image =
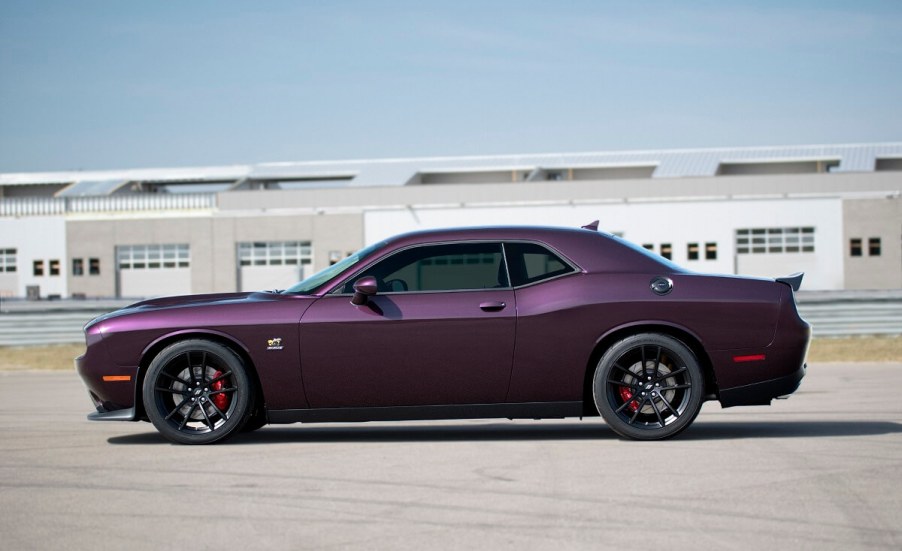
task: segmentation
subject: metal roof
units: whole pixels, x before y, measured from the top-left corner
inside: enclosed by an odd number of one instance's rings
[[[105,194],[117,189],[113,182],[195,183],[250,180],[311,180],[310,187],[363,186],[402,186],[412,182],[418,174],[447,172],[524,171],[577,168],[654,167],[652,178],[670,178],[715,176],[723,163],[751,163],[809,161],[822,161],[839,164],[831,168],[831,172],[873,172],[877,158],[902,158],[902,142],[892,143],[655,150],[479,156],[405,158],[364,160],[287,162],[208,167],[0,174],[0,186],[39,184],[76,184],[66,189],[65,195]],[[330,178],[346,178],[329,182],[319,181]]]

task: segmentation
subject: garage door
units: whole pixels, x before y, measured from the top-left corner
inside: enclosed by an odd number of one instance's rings
[[[252,291],[284,289],[312,274],[312,247],[309,241],[259,241],[257,242],[239,242],[237,251],[239,278],[239,291]]]
[[[117,262],[117,296],[131,298],[191,294],[191,284],[190,253],[189,244],[144,244],[116,246]]]

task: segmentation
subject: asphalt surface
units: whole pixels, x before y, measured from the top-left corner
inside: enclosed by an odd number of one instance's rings
[[[221,445],[200,447],[170,445],[148,423],[90,423],[84,419],[91,405],[74,372],[0,372],[0,548],[5,549],[400,549],[724,549],[902,549],[902,364],[823,364],[812,366],[797,395],[769,407],[722,409],[708,402],[694,426],[674,441],[646,443],[621,440],[599,420],[430,422],[268,427]]]

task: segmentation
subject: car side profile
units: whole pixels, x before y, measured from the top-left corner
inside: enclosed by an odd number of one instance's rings
[[[618,237],[597,230],[595,224],[576,229],[541,227],[492,227],[431,230],[400,235],[369,246],[284,291],[167,297],[143,301],[94,319],[85,326],[86,352],[75,361],[96,409],[90,420],[150,421],[170,441],[188,444],[209,444],[269,423],[382,421],[424,419],[601,417],[620,436],[641,440],[668,439],[690,426],[706,400],[718,400],[722,406],[763,405],[795,391],[804,375],[810,327],[797,313],[794,296],[803,276],[771,279],[693,273]]]

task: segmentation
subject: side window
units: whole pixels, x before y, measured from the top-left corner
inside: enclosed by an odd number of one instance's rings
[[[399,252],[380,262],[355,277],[345,285],[342,292],[353,293],[353,282],[364,276],[374,276],[378,283],[378,292],[403,292],[465,290],[504,288],[509,286],[500,243],[460,243],[416,247]]]
[[[505,243],[505,247],[509,264],[509,270],[513,285],[516,287],[533,283],[575,271],[574,269],[555,254],[543,246],[533,243]]]

